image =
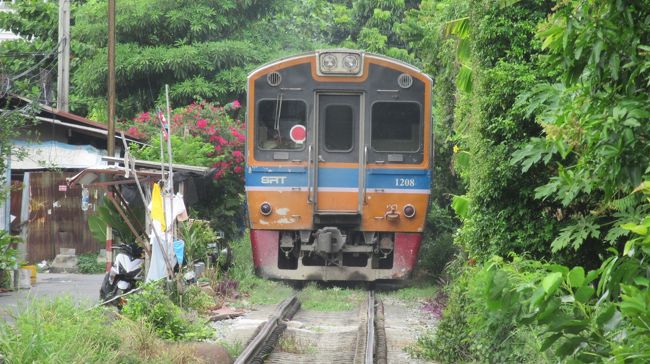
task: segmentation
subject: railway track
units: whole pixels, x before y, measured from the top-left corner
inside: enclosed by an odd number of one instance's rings
[[[259,330],[235,362],[236,364],[261,363],[308,363],[312,364],[325,363],[386,364],[387,354],[386,336],[384,326],[382,302],[375,297],[374,291],[368,291],[368,297],[357,310],[342,312],[313,312],[301,310],[299,301],[296,294],[279,304],[269,319]]]

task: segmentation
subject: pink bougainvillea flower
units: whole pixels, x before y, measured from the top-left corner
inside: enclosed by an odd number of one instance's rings
[[[237,166],[234,168],[234,172],[236,173],[240,173],[242,172],[242,168],[241,166]]]
[[[243,135],[238,131],[234,129],[232,129],[231,134],[233,137],[237,138],[238,141],[243,142],[245,141],[245,136]]]
[[[232,154],[235,158],[239,158],[243,155],[242,154],[240,151],[236,150],[232,152]]]
[[[222,150],[222,147],[218,145],[216,145],[215,147],[214,145],[214,150],[218,152]]]
[[[200,128],[205,128],[207,125],[207,120],[203,119],[198,119],[196,123],[196,126]]]
[[[232,108],[236,109],[241,107],[241,105],[239,101],[238,100],[234,100],[232,103]]]
[[[217,142],[222,145],[225,144],[227,144],[227,140],[220,136],[217,136],[216,139]]]

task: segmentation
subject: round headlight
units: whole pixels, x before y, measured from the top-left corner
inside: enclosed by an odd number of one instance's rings
[[[343,64],[346,69],[351,70],[356,69],[359,63],[359,62],[358,58],[352,55],[348,55],[343,58]]]
[[[410,204],[404,206],[403,210],[404,214],[404,216],[408,218],[412,218],[415,216],[416,212],[416,210],[414,206]]]
[[[271,215],[272,209],[271,205],[267,202],[263,202],[260,206],[260,213],[265,216]]]
[[[329,70],[335,68],[337,65],[337,60],[335,56],[331,54],[327,54],[322,57],[321,62],[321,66],[325,69]]]

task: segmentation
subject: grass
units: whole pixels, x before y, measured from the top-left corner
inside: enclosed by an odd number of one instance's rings
[[[226,350],[231,357],[232,358],[238,358],[245,348],[244,344],[240,341],[236,341],[231,343],[224,340],[220,340],[219,342]]]
[[[439,289],[439,286],[431,282],[419,281],[420,282],[415,282],[412,286],[403,288],[390,292],[382,292],[381,296],[392,297],[405,301],[420,301],[428,299],[433,297]]]
[[[104,308],[86,309],[75,305],[68,296],[51,300],[34,300],[25,309],[15,316],[15,323],[0,322],[0,350],[6,363],[52,363],[56,364],[99,363],[181,363],[198,362],[191,349],[183,345],[173,345],[168,341],[162,340],[151,326],[141,321],[132,321]]]
[[[15,317],[15,324],[11,325],[5,322],[0,323],[0,351],[5,356],[5,360],[10,363],[28,363],[37,362],[60,363],[96,363],[116,361],[119,355],[120,338],[104,325],[109,321],[101,310],[93,310],[81,313],[78,307],[74,305],[70,299],[63,298],[48,302],[37,300],[33,301],[27,308]]]
[[[267,304],[277,304],[290,295],[293,290],[288,286],[283,283],[269,280],[257,277],[253,270],[251,244],[247,233],[241,238],[232,242],[231,246],[234,256],[233,264],[230,268],[227,273],[228,278],[239,282],[238,291],[247,297],[243,300],[237,305],[244,306]]]
[[[356,309],[366,299],[367,294],[364,290],[338,287],[320,288],[314,283],[310,283],[303,288],[299,295],[299,299],[301,300],[303,309],[327,312],[346,311]]]
[[[277,348],[282,352],[297,354],[313,354],[317,352],[316,347],[309,343],[304,340],[301,340],[294,335],[285,333],[279,340],[278,343]]]

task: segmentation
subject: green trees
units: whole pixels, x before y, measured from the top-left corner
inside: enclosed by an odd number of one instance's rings
[[[649,122],[647,60],[649,29],[643,22],[648,16],[649,3],[617,1],[575,2],[517,1],[504,7],[489,1],[469,1],[454,5],[444,2],[424,2],[414,16],[436,20],[436,25],[426,29],[418,42],[437,46],[438,51],[424,52],[436,61],[449,42],[439,35],[455,19],[466,19],[473,83],[469,92],[447,85],[447,98],[438,99],[453,107],[453,139],[460,149],[454,157],[455,166],[468,190],[461,200],[470,202],[455,240],[479,265],[466,267],[449,290],[451,299],[437,335],[432,341],[422,340],[423,351],[443,361],[477,361],[500,362],[520,361],[518,354],[532,350],[536,362],[590,362],[595,361],[646,362],[650,354],[647,326],[650,310],[648,291],[649,224],[647,195],[650,165],[648,146]],[[438,19],[452,9],[468,9],[454,17]],[[434,76],[448,73],[449,63],[441,63]],[[447,52],[463,53],[462,47]],[[490,258],[494,253],[508,258]]]
[[[595,4],[573,4],[560,7],[551,19],[544,24],[540,37],[548,51],[547,68],[559,71],[557,79],[541,83],[531,92],[522,96],[521,104],[526,106],[529,115],[534,114],[544,131],[544,138],[536,138],[515,154],[515,161],[521,161],[523,173],[533,164],[546,164],[554,176],[536,187],[536,197],[553,201],[561,205],[565,219],[563,233],[551,244],[554,252],[571,246],[575,250],[588,243],[601,251],[620,242],[620,238],[629,233],[619,227],[622,223],[639,218],[646,213],[641,195],[631,193],[650,174],[650,123],[648,76],[647,45],[649,30],[640,19],[650,14],[646,3],[607,2]]]
[[[263,1],[255,0],[204,0],[188,2],[165,0],[148,1],[138,0],[124,0],[117,3],[117,54],[118,116],[129,118],[141,111],[149,110],[162,103],[164,86],[169,83],[172,105],[186,105],[198,97],[224,103],[244,95],[246,74],[258,65],[280,56],[312,49],[327,43],[338,33],[346,33],[338,27],[329,25],[329,17],[339,9],[347,12],[345,5],[330,3],[324,0],[303,0],[299,2],[284,0]],[[102,121],[106,116],[105,94],[107,71],[106,59],[107,5],[103,0],[72,2],[71,111]],[[25,83],[12,83],[12,91],[21,94],[33,88],[40,90],[39,71],[43,68],[55,73],[58,11],[56,3],[31,0],[11,4],[16,13],[0,13],[0,28],[11,30],[27,39],[0,43],[0,53],[3,59],[1,72],[14,76],[37,64],[45,54],[47,58],[42,67],[37,67],[25,77]],[[306,9],[320,9],[310,14]],[[346,38],[346,34],[338,34],[337,37]],[[299,24],[294,23],[297,16],[300,20]]]
[[[256,25],[260,16],[269,10],[273,2],[263,1],[205,0],[188,3],[175,1],[159,0],[154,2],[132,0],[120,2],[117,8],[116,32],[117,42],[116,74],[118,87],[119,109],[122,115],[132,115],[139,111],[151,109],[155,104],[161,104],[165,84],[170,84],[170,96],[173,104],[187,104],[196,96],[225,101],[229,98],[243,94],[245,75],[248,68],[265,60],[272,49],[262,47],[249,37],[241,36]],[[106,57],[106,3],[101,1],[88,1],[76,11],[73,35],[78,42],[74,52],[79,62],[72,78],[77,94],[87,99],[88,113],[100,115],[94,110],[103,110],[103,99],[107,74]]]

